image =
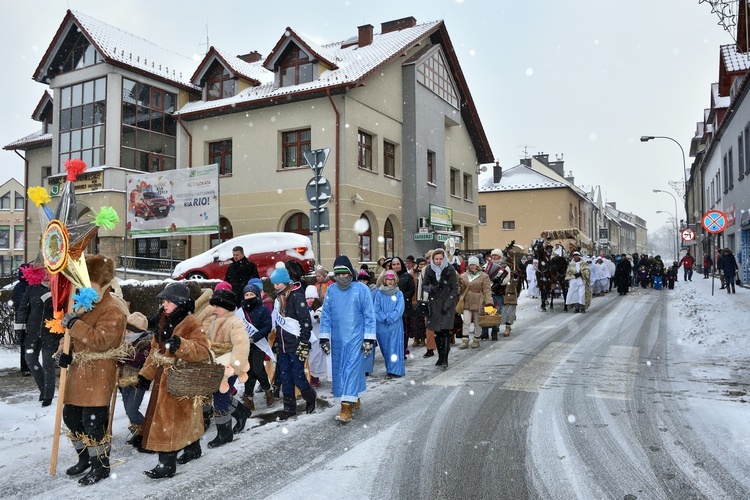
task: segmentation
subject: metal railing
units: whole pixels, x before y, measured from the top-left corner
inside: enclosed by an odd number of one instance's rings
[[[140,271],[159,272],[169,274],[171,274],[174,268],[181,260],[164,258],[162,259],[128,256],[120,256],[120,267],[135,272]]]

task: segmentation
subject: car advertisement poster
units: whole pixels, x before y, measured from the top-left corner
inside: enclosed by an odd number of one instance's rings
[[[127,216],[126,229],[128,238],[158,237],[167,235],[188,234],[194,235],[219,233],[219,172],[218,165],[213,165],[151,173],[140,173],[127,176]]]

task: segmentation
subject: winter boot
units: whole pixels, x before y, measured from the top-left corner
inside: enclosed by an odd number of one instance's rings
[[[233,433],[236,434],[240,433],[245,427],[247,419],[252,416],[252,412],[249,410],[245,404],[237,404],[236,409],[232,412],[232,416],[237,420],[237,422],[233,429]]]
[[[317,394],[314,389],[311,388],[301,392],[301,394],[306,403],[305,413],[309,414],[314,413],[316,406],[316,400]]]
[[[86,475],[79,479],[78,483],[82,486],[87,486],[95,483],[109,476],[110,467],[109,460],[105,453],[103,453],[96,456],[90,456],[91,468]]]
[[[210,426],[213,412],[212,407],[209,405],[204,405],[203,412],[204,433],[206,431],[207,431]]]
[[[77,441],[73,443],[76,451],[78,455],[78,463],[72,466],[65,471],[68,476],[76,476],[81,474],[87,470],[90,466],[90,459],[89,454],[85,445],[81,441]]]
[[[269,390],[264,391],[267,405],[267,407],[271,407],[275,404],[276,398],[275,398],[273,390],[269,389]]]
[[[506,328],[504,333],[504,337],[509,337],[510,335],[511,329],[511,325],[507,324],[506,323]]]
[[[252,392],[250,396],[245,395],[243,398],[243,405],[251,412],[255,410],[254,399],[253,401]]]
[[[283,421],[295,416],[296,416],[296,399],[292,396],[284,396],[283,401],[284,409],[282,413],[278,418],[281,421]]]
[[[457,348],[461,350],[466,349],[469,347],[469,338],[467,337],[463,337],[461,345]]]
[[[174,476],[176,471],[176,460],[177,452],[159,452],[159,464],[153,469],[148,471],[144,471],[144,474],[148,477],[152,479],[170,478]]]
[[[489,335],[487,329],[484,329],[483,327],[482,332],[479,338],[485,340],[489,339]]]
[[[134,442],[137,438],[141,436],[141,430],[139,425],[132,423],[128,425],[129,435],[126,440],[126,444],[130,445],[137,446]],[[141,440],[142,442],[142,437]]]
[[[434,356],[434,354],[435,354],[433,349],[427,349],[424,355],[423,354],[423,358],[426,358]]]
[[[471,345],[471,348],[478,348],[480,345],[480,340],[479,338],[475,336]]]
[[[202,451],[199,438],[198,439],[183,449],[183,454],[176,458],[176,463],[183,465],[186,464],[192,460],[200,458],[202,455]]]
[[[336,420],[341,422],[346,423],[350,422],[352,418],[352,403],[345,403],[341,402],[341,410],[339,414],[335,418]]]
[[[496,341],[498,340],[498,330],[493,328],[491,334],[491,340]]]
[[[216,422],[217,434],[215,438],[207,444],[209,448],[213,448],[221,446],[232,441],[233,437],[231,415],[226,415],[219,417],[217,417]]]

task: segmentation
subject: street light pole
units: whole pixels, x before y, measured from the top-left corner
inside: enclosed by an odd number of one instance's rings
[[[641,142],[647,142],[653,139],[666,139],[671,141],[678,145],[679,149],[680,148],[683,166],[683,193],[685,204],[687,205],[687,185],[686,164],[686,160],[684,150],[680,143],[676,140],[670,137],[666,136],[641,136],[640,139]],[[685,205],[686,216],[686,223],[690,224],[690,214],[689,214],[686,206]]]
[[[675,248],[678,249],[680,248],[679,241],[680,237],[677,226],[677,220],[678,208],[676,198],[671,192],[657,189],[653,189],[653,193],[665,193],[670,195],[673,199],[675,207],[675,216],[674,221],[676,237],[677,244]],[[679,253],[680,252],[676,251],[676,256],[679,257]]]
[[[675,259],[675,261],[679,261],[679,256],[677,248],[678,248],[677,244],[678,238],[679,240],[679,236],[678,234],[677,239],[673,240],[673,244]],[[657,214],[662,213],[666,213],[671,216],[673,221],[673,225],[675,229],[675,233],[677,233],[677,223],[676,219],[672,214],[671,212],[667,211],[656,211]]]

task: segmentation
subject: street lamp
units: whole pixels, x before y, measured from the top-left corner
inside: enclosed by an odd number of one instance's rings
[[[680,237],[678,233],[677,224],[677,220],[676,216],[678,213],[677,203],[676,198],[671,192],[657,189],[653,189],[653,193],[665,193],[670,195],[673,199],[675,207],[675,214],[674,223],[676,227],[676,232],[677,244],[676,249],[679,249],[680,247],[679,241]],[[679,251],[675,252],[678,258],[679,256]]]
[[[687,203],[687,187],[686,166],[686,162],[684,150],[680,143],[676,140],[670,137],[666,136],[641,136],[640,139],[641,142],[647,142],[653,139],[665,139],[670,140],[676,144],[680,148],[683,165],[683,181],[684,183],[683,187],[685,203]],[[687,207],[685,207],[686,213],[686,222],[689,223],[690,219]]]
[[[677,222],[672,213],[668,211],[664,211],[660,210],[661,211],[656,211],[657,214],[664,213],[666,213],[672,217],[674,228],[675,226],[675,233],[677,233]],[[679,238],[679,235],[677,235],[677,239],[674,240],[673,241],[674,253],[675,257],[675,261],[679,261],[679,255],[677,249],[677,243],[676,243]]]

